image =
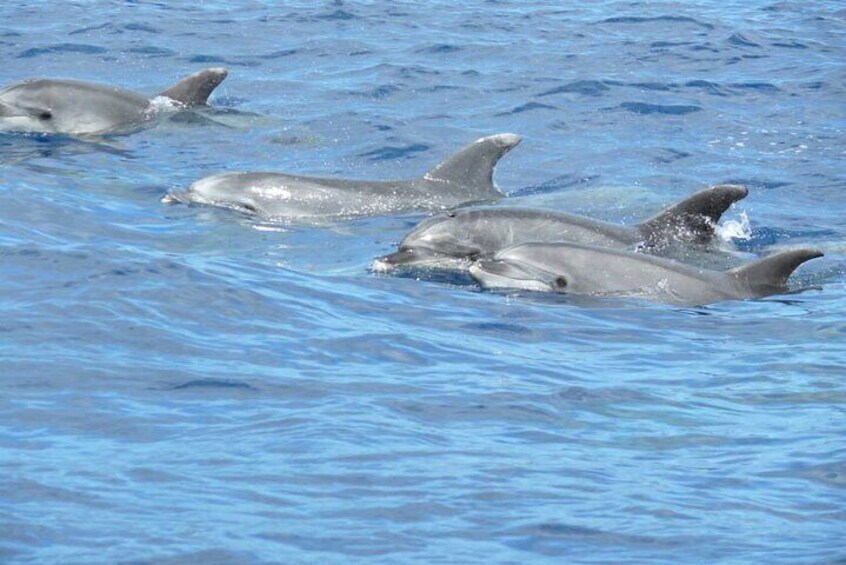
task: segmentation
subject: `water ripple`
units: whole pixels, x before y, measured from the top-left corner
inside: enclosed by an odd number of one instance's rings
[[[0,367],[5,393],[0,399],[0,506],[4,520],[0,562],[236,563],[361,562],[563,562],[834,562],[842,558],[843,435],[846,289],[842,167],[842,11],[827,3],[631,5],[618,1],[551,6],[511,3],[295,3],[282,8],[264,2],[138,3],[87,2],[52,5],[14,0],[0,4],[3,85],[31,76],[72,76],[151,93],[206,65],[226,64],[231,74],[200,112],[180,114],[132,135],[86,140],[15,134],[0,135]],[[494,178],[510,195],[497,204],[549,208],[631,225],[707,185],[725,182],[746,184],[751,194],[725,215],[750,237],[699,250],[679,250],[682,259],[724,269],[789,246],[820,246],[828,255],[801,267],[790,288],[819,287],[801,293],[687,309],[624,299],[482,292],[463,275],[391,277],[368,272],[373,258],[390,252],[423,215],[387,216],[328,225],[279,225],[208,208],[164,205],[160,195],[216,171],[259,170],[366,178],[413,178],[471,139],[504,131],[522,134],[525,142],[497,166]]]
[[[633,113],[647,115],[653,114],[672,115],[683,115],[701,111],[703,109],[699,106],[691,105],[663,105],[638,102],[623,102],[618,107]]]
[[[65,43],[46,46],[48,47],[31,48],[23,51],[18,54],[18,58],[31,58],[51,54],[77,54],[86,55],[106,53],[108,49],[98,46],[85,44]]]

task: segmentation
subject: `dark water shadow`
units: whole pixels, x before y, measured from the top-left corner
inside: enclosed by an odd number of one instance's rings
[[[259,389],[245,382],[225,379],[204,378],[189,381],[171,386],[169,390],[175,391],[194,390],[200,390],[204,391],[215,390],[235,390],[257,392]]]
[[[600,177],[600,175],[589,175],[565,174],[553,178],[538,184],[516,189],[508,193],[508,197],[512,198],[554,193],[568,190],[576,188],[583,189],[594,186]]]
[[[0,133],[0,163],[13,164],[31,159],[63,157],[96,153],[104,153],[130,159],[136,158],[133,152],[124,148],[112,137],[95,137],[81,138],[60,134]]]

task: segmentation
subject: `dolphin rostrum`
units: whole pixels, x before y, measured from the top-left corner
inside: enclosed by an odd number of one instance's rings
[[[464,204],[495,201],[504,195],[493,183],[493,170],[497,162],[522,140],[515,134],[499,134],[479,139],[465,147],[421,177],[408,180],[354,180],[300,176],[271,172],[236,172],[213,175],[198,180],[183,191],[173,191],[163,197],[163,202],[208,205],[227,208],[277,221],[316,221],[393,213],[441,211]]]
[[[154,119],[158,108],[154,102],[159,97],[178,108],[204,105],[212,92],[226,77],[227,71],[223,68],[209,68],[190,75],[152,99],[133,91],[111,86],[75,80],[57,79],[31,79],[12,84],[0,91],[0,131],[59,134],[78,136],[94,136],[129,132]]]
[[[493,258],[474,263],[468,271],[484,288],[506,288],[548,292],[639,297],[679,305],[701,305],[724,300],[754,298],[785,292],[788,278],[797,267],[806,261],[824,255],[817,249],[796,249],[783,251],[727,271],[718,271],[696,267],[669,259],[640,253],[569,243],[529,243],[511,247],[497,253]]]
[[[673,241],[707,243],[714,236],[716,223],[731,204],[745,197],[748,192],[745,187],[737,185],[717,185],[697,192],[642,223],[631,226],[625,226],[560,212],[539,209],[502,207],[458,210],[424,220],[405,236],[399,245],[398,251],[376,260],[372,267],[374,271],[383,272],[402,267],[414,267],[465,270],[473,260],[492,257],[498,251],[520,243],[565,241],[621,249],[637,245],[647,249],[659,248]]]

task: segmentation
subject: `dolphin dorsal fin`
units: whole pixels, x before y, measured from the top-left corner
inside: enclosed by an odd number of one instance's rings
[[[817,249],[807,248],[799,248],[780,252],[742,266],[729,270],[728,273],[744,283],[748,284],[750,288],[755,289],[781,288],[785,286],[789,276],[803,263],[811,259],[822,257],[823,253]]]
[[[424,177],[427,181],[440,182],[467,187],[477,195],[491,194],[502,197],[501,191],[493,184],[493,171],[496,164],[504,155],[520,143],[523,138],[514,134],[500,134],[481,138],[466,146],[446,160],[430,170]]]
[[[722,215],[733,203],[747,196],[748,192],[746,186],[726,184],[713,186],[699,191],[659,213],[639,225],[640,229],[647,241],[654,242],[672,239],[702,243],[707,243],[714,235],[716,226]]]
[[[187,106],[195,106],[204,105],[215,88],[226,78],[228,71],[224,68],[208,68],[195,73],[189,76],[184,78],[168,89],[160,93],[160,96],[167,97],[180,103]]]

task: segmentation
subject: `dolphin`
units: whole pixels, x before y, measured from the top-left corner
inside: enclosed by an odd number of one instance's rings
[[[646,249],[657,249],[673,242],[707,243],[714,237],[716,223],[731,204],[745,197],[749,193],[743,185],[717,185],[699,191],[640,224],[625,226],[565,213],[538,209],[504,207],[458,210],[424,220],[403,238],[397,251],[374,261],[372,271],[386,272],[400,268],[432,268],[465,271],[473,260],[492,257],[498,251],[520,243],[565,241],[612,248],[627,248],[638,245]]]
[[[508,288],[547,292],[640,297],[678,305],[702,305],[723,300],[755,298],[785,292],[788,277],[799,265],[811,259],[824,256],[818,249],[799,249],[787,250],[727,271],[710,270],[651,255],[571,243],[526,243],[502,250],[491,259],[478,261],[469,268],[470,275],[485,288]]]
[[[111,86],[75,80],[59,79],[29,79],[9,85],[0,92],[0,131],[94,136],[129,132],[154,119],[157,111],[156,99],[160,97],[177,108],[200,106],[206,104],[208,97],[227,75],[227,70],[223,68],[208,68],[186,77],[152,99],[133,91]]]
[[[419,178],[407,180],[352,180],[301,176],[271,172],[235,172],[212,175],[196,181],[183,191],[171,191],[161,201],[171,203],[201,204],[227,208],[273,220],[294,221],[317,221],[335,218],[346,218],[394,213],[440,211],[468,203],[493,201],[505,196],[493,183],[493,169],[499,159],[520,143],[522,137],[512,134],[498,134],[476,140]]]

